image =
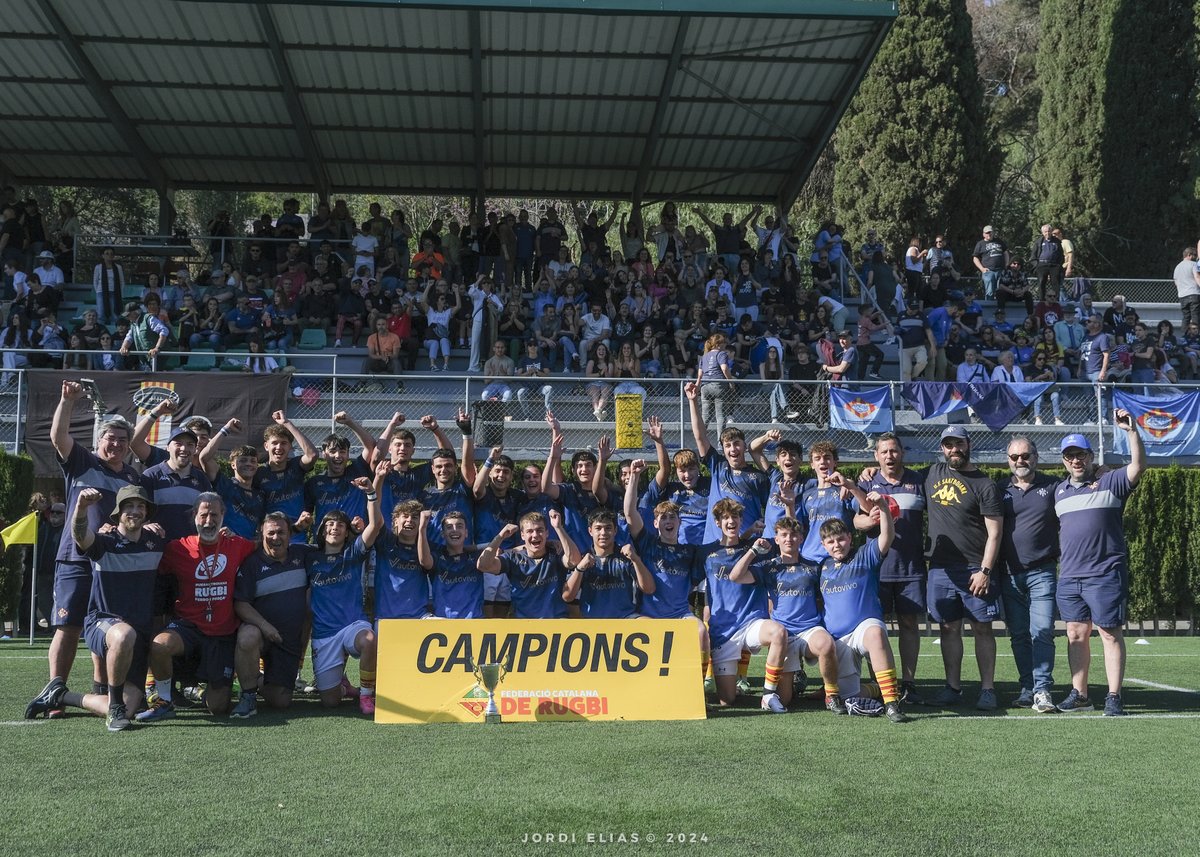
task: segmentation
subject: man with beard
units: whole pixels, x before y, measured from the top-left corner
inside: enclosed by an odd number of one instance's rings
[[[1055,511],[1055,490],[1059,480],[1037,470],[1038,454],[1032,442],[1025,437],[1015,437],[1008,443],[1007,456],[1011,479],[1001,482],[1004,515],[1001,557],[1008,572],[1000,580],[1006,622],[1013,654],[1018,669],[1021,691],[1013,705],[1045,713],[1056,710],[1051,698],[1055,653],[1054,632],[1057,561],[1059,554],[1059,521]]]
[[[67,509],[75,510],[84,489],[97,489],[101,496],[84,506],[91,533],[97,533],[114,510],[117,494],[124,486],[141,484],[139,474],[124,461],[129,449],[131,427],[123,418],[117,417],[104,421],[98,430],[95,453],[75,442],[69,431],[75,403],[84,397],[84,388],[77,382],[63,381],[60,400],[52,418],[51,441],[61,465],[65,479]],[[94,575],[92,564],[81,551],[70,531],[65,530],[59,544],[55,564],[52,622],[56,629],[49,650],[50,682],[38,698],[43,698],[57,679],[65,688],[84,627]],[[93,656],[93,693],[107,694],[102,658]],[[62,715],[57,705],[41,710],[51,717]]]
[[[75,499],[70,536],[78,552],[89,562],[93,573],[85,630],[88,645],[95,656],[104,659],[109,684],[105,691],[86,694],[69,692],[64,677],[56,675],[24,711],[27,719],[70,705],[105,717],[108,731],[123,731],[132,727],[127,712],[141,703],[153,609],[154,581],[163,549],[163,540],[143,526],[155,509],[147,491],[140,486],[126,485],[118,491],[110,521],[116,524],[116,531],[98,534],[90,510],[106,501],[102,490],[81,486]]]
[[[143,475],[143,484],[150,492],[156,508],[154,520],[160,525],[167,540],[182,539],[192,533],[196,499],[202,493],[211,491],[211,482],[203,471],[192,466],[197,450],[197,435],[189,429],[178,428],[171,435],[167,445],[168,460],[148,468]]]
[[[1072,434],[1062,439],[1061,450],[1068,478],[1058,484],[1055,494],[1055,509],[1060,521],[1061,572],[1056,598],[1059,613],[1067,625],[1068,660],[1072,675],[1072,689],[1058,708],[1064,712],[1088,711],[1092,708],[1086,692],[1090,662],[1090,634],[1093,626],[1098,626],[1103,647],[1108,690],[1103,711],[1105,716],[1121,716],[1125,714],[1121,693],[1126,655],[1122,629],[1126,616],[1129,581],[1128,552],[1124,536],[1123,509],[1146,468],[1145,449],[1132,415],[1125,409],[1115,411],[1116,426],[1126,432],[1131,455],[1129,465],[1099,475],[1090,444],[1084,435]]]
[[[240,720],[257,714],[257,695],[261,693],[264,700],[271,708],[284,709],[290,705],[307,635],[308,592],[306,557],[314,550],[311,546],[290,544],[290,522],[284,514],[275,511],[262,520],[262,547],[243,561],[237,571],[234,595],[234,611],[242,622],[237,633],[235,665],[241,691],[240,698],[230,716]],[[260,657],[263,661],[260,687]]]
[[[193,509],[193,518],[196,534],[173,540],[166,546],[159,572],[173,577],[179,592],[174,605],[174,618],[153,640],[150,647],[150,659],[155,681],[155,692],[150,707],[136,716],[139,722],[157,722],[175,717],[172,697],[173,658],[197,659],[196,679],[207,684],[204,700],[210,713],[219,716],[229,713],[238,620],[234,608],[234,589],[238,567],[255,549],[254,543],[241,537],[223,534],[224,503],[218,494],[208,491],[197,496]]]
[[[904,467],[904,446],[894,433],[889,432],[879,436],[873,453],[879,468],[859,480],[859,488],[867,493],[873,491],[891,498],[900,512],[895,521],[892,547],[883,559],[879,575],[879,595],[885,613],[893,613],[897,620],[901,669],[900,702],[913,704],[922,702],[915,688],[915,673],[920,647],[919,621],[926,613],[926,568],[924,552],[924,522],[926,503],[924,475]],[[880,511],[891,505],[886,504],[869,513],[860,511],[854,518],[856,529],[867,531],[868,538],[876,536],[880,521]]]
[[[970,438],[962,426],[949,426],[939,437],[944,461],[931,465],[924,478],[928,503],[929,572],[927,597],[931,615],[940,625],[941,650],[947,682],[933,702],[940,705],[956,705],[961,701],[962,625],[964,617],[971,619],[981,686],[976,708],[987,712],[997,707],[994,680],[996,646],[991,623],[999,617],[997,588],[990,578],[998,560],[1003,524],[1003,508],[997,486],[970,459]]]

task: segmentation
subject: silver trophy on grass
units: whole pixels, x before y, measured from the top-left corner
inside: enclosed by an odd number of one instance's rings
[[[497,724],[502,722],[502,717],[495,699],[495,690],[502,682],[509,671],[506,665],[499,663],[476,664],[473,660],[471,666],[477,683],[488,692],[488,700],[484,714],[485,723]]]

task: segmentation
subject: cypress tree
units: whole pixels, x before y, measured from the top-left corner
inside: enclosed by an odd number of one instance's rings
[[[968,257],[981,225],[988,219],[999,165],[996,147],[987,135],[982,93],[971,36],[971,20],[963,0],[899,0],[900,14],[840,123],[835,139],[837,154],[833,199],[850,243],[860,243],[868,227],[876,227],[887,247],[902,251],[912,233],[926,236],[946,231],[960,261]]]
[[[1038,58],[1038,74],[1042,93],[1037,140],[1040,157],[1034,169],[1039,221],[1061,224],[1077,246],[1077,258],[1089,273],[1155,277],[1169,276],[1181,245],[1195,238],[1195,174],[1191,152],[1196,82],[1194,0],[1165,0],[1147,5],[1126,0],[1046,0],[1041,7],[1042,33]]]

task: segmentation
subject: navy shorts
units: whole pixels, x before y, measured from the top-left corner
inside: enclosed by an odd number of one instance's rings
[[[263,662],[263,683],[279,686],[289,691],[293,690],[295,682],[300,666],[303,646],[299,639],[290,640],[284,636],[283,642],[277,644],[263,639],[261,654]]]
[[[939,623],[957,622],[965,617],[978,622],[991,622],[999,619],[1000,592],[997,580],[993,581],[987,594],[981,597],[972,595],[969,588],[971,574],[979,567],[950,569],[930,567],[928,574],[927,596],[930,615]]]
[[[1061,619],[1066,622],[1089,623],[1105,629],[1118,628],[1125,624],[1128,595],[1127,578],[1119,573],[1094,577],[1078,578],[1059,578],[1056,601]]]
[[[881,581],[879,585],[879,597],[885,615],[924,615],[926,611],[926,582],[921,579],[904,581]]]
[[[184,652],[177,660],[182,661],[180,672],[201,682],[205,682],[212,688],[231,687],[234,673],[234,658],[236,647],[236,634],[209,636],[202,633],[194,624],[181,620],[176,620],[167,625],[164,630],[176,633],[183,642]]]
[[[92,583],[92,569],[89,563],[59,562],[55,568],[53,588],[53,599],[52,622],[54,626],[83,627],[87,616]]]
[[[120,617],[102,613],[92,613],[87,616],[84,626],[84,639],[91,652],[102,659],[106,657],[108,649],[106,634],[114,625],[125,622]],[[148,668],[149,643],[151,635],[147,629],[139,630],[135,628],[136,636],[134,650],[124,682],[141,688],[144,684]]]

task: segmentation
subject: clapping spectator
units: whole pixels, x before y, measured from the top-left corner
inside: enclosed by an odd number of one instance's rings
[[[195,330],[189,336],[189,349],[195,350],[204,346],[215,350],[221,350],[223,342],[223,331],[225,327],[225,319],[216,298],[208,298],[205,304],[204,312],[196,322]]]

